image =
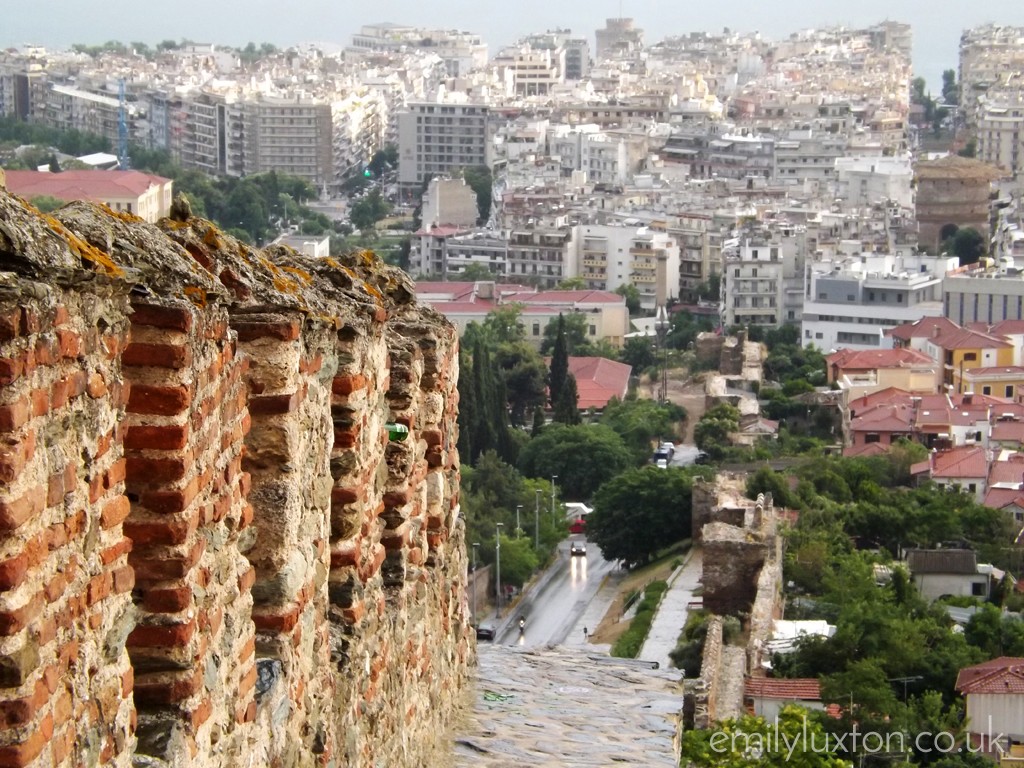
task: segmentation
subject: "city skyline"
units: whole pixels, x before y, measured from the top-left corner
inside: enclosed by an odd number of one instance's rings
[[[154,18],[152,9],[121,1],[105,4],[106,13],[98,15],[93,7],[64,0],[41,0],[6,18],[0,44],[5,47],[33,44],[62,49],[77,43],[95,45],[110,40],[154,44],[165,39],[186,39],[234,46],[266,42],[282,47],[311,42],[346,45],[363,24],[390,22],[430,28],[456,28],[479,34],[489,46],[491,54],[527,34],[558,28],[569,28],[593,42],[594,32],[608,17],[629,16],[644,30],[648,44],[668,36],[696,32],[720,33],[724,27],[743,33],[759,32],[770,39],[779,39],[802,29],[829,26],[864,27],[887,19],[912,24],[914,41],[913,59],[915,76],[923,76],[933,94],[941,90],[941,71],[957,67],[959,36],[965,28],[991,23],[1024,27],[1024,7],[1008,0],[991,0],[982,11],[966,4],[944,7],[939,14],[927,0],[903,0],[897,3],[868,0],[842,11],[808,0],[788,0],[772,5],[748,2],[720,3],[686,16],[667,4],[653,0],[609,0],[596,4],[574,0],[554,8],[537,0],[521,0],[513,13],[494,13],[494,6],[453,7],[446,12],[446,1],[427,6],[407,0],[378,3],[374,11],[361,7],[357,13],[321,0],[298,0],[290,9],[286,23],[282,23],[279,4],[258,0],[248,3],[243,19],[234,19],[236,8],[211,6],[194,0],[177,0],[174,15]]]

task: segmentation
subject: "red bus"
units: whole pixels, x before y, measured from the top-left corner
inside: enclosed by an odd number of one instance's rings
[[[586,527],[586,521],[582,518],[578,518],[574,520],[570,526],[570,534],[584,534]]]

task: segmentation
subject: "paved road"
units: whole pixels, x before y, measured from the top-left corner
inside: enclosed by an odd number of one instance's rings
[[[591,542],[587,542],[587,554],[583,557],[569,555],[570,541],[559,544],[559,556],[552,567],[553,571],[546,579],[542,577],[535,591],[528,592],[501,629],[495,642],[530,647],[564,644],[597,592],[604,578],[613,569],[613,564],[604,559],[598,547]],[[525,632],[520,635],[516,618],[521,614],[526,620]],[[575,536],[571,539],[586,541],[584,536]]]

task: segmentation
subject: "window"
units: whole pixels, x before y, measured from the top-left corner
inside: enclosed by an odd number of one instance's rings
[[[868,433],[865,438],[865,443],[876,443],[880,442],[880,435],[876,433]]]
[[[991,395],[991,386],[982,386],[982,394],[985,395]]]
[[[820,340],[821,339],[823,338],[823,333],[821,332],[816,332],[815,334],[815,338]]]
[[[982,582],[976,582],[972,584],[972,595],[981,597],[985,596],[985,584]]]
[[[540,336],[540,322],[534,322],[532,326],[532,336]]]
[[[969,352],[964,354],[962,359],[966,362],[973,362],[977,360],[977,354],[973,352]]]
[[[1014,385],[1005,385],[1005,398],[1014,398]]]
[[[590,325],[589,328],[589,335],[592,336],[596,336],[597,331],[596,329],[596,325]]]
[[[734,277],[740,277],[740,269],[735,269],[734,272]]]
[[[903,301],[903,294],[900,293],[896,295],[897,303],[902,303]]]

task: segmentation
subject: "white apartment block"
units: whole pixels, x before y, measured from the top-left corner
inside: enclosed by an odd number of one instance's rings
[[[495,58],[493,63],[505,85],[506,95],[519,97],[542,96],[550,94],[555,87],[565,82],[565,50],[560,46],[556,48],[535,48],[530,45],[522,45],[504,50]]]
[[[698,301],[698,290],[712,275],[721,273],[721,256],[720,239],[714,237],[711,230],[713,226],[711,215],[696,213],[681,214],[668,224],[667,230],[669,235],[675,239],[680,249],[679,298],[683,303],[694,304]]]
[[[835,260],[814,262],[807,265],[806,288],[801,326],[802,346],[814,345],[825,352],[841,348],[868,349],[888,346],[883,336],[886,329],[927,317],[942,316],[942,292],[943,276],[958,265],[957,257],[866,253],[851,257],[839,257]]]
[[[398,115],[399,183],[407,188],[414,188],[436,176],[449,174],[455,170],[478,166],[491,166],[492,149],[490,117],[490,108],[486,105],[431,102],[409,103],[407,111]]]
[[[806,228],[795,227],[773,232],[768,236],[758,236],[730,242],[723,250],[723,325],[751,325],[778,327],[786,322],[800,322],[803,302],[802,295],[806,249]]]
[[[894,156],[861,156],[843,157],[835,159],[836,183],[836,198],[841,200],[846,208],[857,208],[869,206],[882,201],[891,201],[899,204],[902,208],[914,209],[913,169],[910,155]]]
[[[422,228],[428,230],[439,225],[451,225],[468,228],[475,226],[478,215],[477,199],[473,190],[461,179],[447,179],[438,177],[431,180],[422,198],[421,213]]]
[[[777,181],[788,184],[803,184],[808,181],[823,183],[834,182],[836,161],[844,156],[847,143],[845,138],[825,133],[818,134],[806,129],[806,131],[789,131],[786,138],[777,140],[774,145],[775,157],[775,177]]]
[[[1020,83],[1024,65],[1024,28],[989,24],[984,26],[966,30],[961,36],[959,58],[960,109],[968,122],[973,126],[978,116],[977,110],[980,98],[991,88],[1008,85],[1013,78]]]
[[[612,58],[629,56],[640,51],[643,47],[643,30],[634,26],[634,21],[630,18],[608,18],[604,28],[596,30],[595,36],[596,40],[595,59],[599,62]]]
[[[1024,92],[1018,92],[986,101],[979,106],[976,131],[977,143],[977,159],[1004,169],[1019,177],[1024,169]]]
[[[448,77],[461,77],[472,71],[484,68],[488,62],[488,47],[478,35],[456,30],[430,30],[390,23],[381,23],[362,26],[360,32],[353,35],[350,51],[364,53],[374,51],[385,51],[396,53],[412,50],[428,51],[436,54],[443,60]]]
[[[680,295],[680,250],[677,240],[667,233],[644,227],[610,224],[585,224],[578,227],[576,261],[569,275],[581,277],[588,288],[613,292],[622,285],[634,285],[640,294],[641,304],[645,309],[651,310]]]

